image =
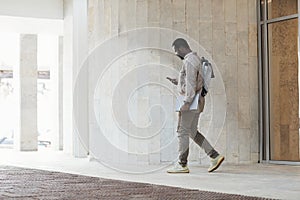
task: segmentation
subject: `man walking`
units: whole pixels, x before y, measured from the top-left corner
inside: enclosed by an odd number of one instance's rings
[[[201,60],[197,54],[191,50],[186,40],[179,38],[173,42],[172,46],[177,56],[183,60],[183,64],[179,74],[179,78],[178,79],[166,77],[174,84],[177,85],[180,95],[184,96],[184,103],[181,107],[179,112],[178,121],[178,125],[177,129],[179,144],[179,154],[178,163],[173,167],[166,172],[171,173],[189,173],[189,169],[187,165],[187,161],[189,152],[189,137],[193,139],[206,153],[211,159],[211,164],[207,172],[212,172],[218,168],[224,160],[224,156],[220,155],[210,144],[206,139],[197,129],[198,122],[200,114],[204,110],[205,99],[202,90],[204,83],[203,75],[202,71]],[[197,93],[201,94],[198,103],[198,108],[195,110],[190,110],[190,106],[194,98]]]

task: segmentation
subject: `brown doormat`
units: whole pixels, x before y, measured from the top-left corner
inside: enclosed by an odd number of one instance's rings
[[[219,200],[223,199],[230,200],[236,199],[241,200],[262,200],[267,198],[252,197],[239,195],[203,191],[173,187],[141,183],[123,181],[115,180],[64,173],[14,167],[6,166],[0,166],[0,199],[51,199],[64,199],[85,200],[89,199],[130,200],[138,199],[143,200],[176,200],[187,199],[192,200],[197,199],[202,200]]]

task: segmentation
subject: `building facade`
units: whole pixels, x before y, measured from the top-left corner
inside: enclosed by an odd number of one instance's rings
[[[129,170],[119,167],[140,164],[153,165],[174,162],[177,158],[177,114],[174,109],[176,104],[176,89],[166,80],[166,76],[176,77],[182,63],[174,54],[171,44],[178,37],[186,38],[192,49],[212,63],[216,77],[212,80],[204,111],[201,115],[198,128],[209,140],[216,149],[226,156],[226,163],[239,164],[247,164],[261,162],[269,162],[291,164],[299,164],[299,101],[298,78],[299,0],[121,0],[64,0],[63,3],[56,0],[56,5],[61,5],[63,16],[63,38],[58,39],[60,46],[59,67],[54,71],[58,90],[55,107],[56,123],[56,142],[66,152],[78,157],[89,157],[111,167],[122,170]],[[207,165],[209,161],[204,152],[191,142],[189,161]],[[25,134],[18,130],[20,136]]]

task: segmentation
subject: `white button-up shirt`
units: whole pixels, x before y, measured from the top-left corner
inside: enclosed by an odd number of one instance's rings
[[[197,92],[201,90],[203,86],[203,80],[201,64],[200,59],[196,52],[189,52],[184,58],[182,68],[181,68],[178,80],[178,89],[180,94],[185,96],[184,99],[185,102],[192,102],[196,93]]]

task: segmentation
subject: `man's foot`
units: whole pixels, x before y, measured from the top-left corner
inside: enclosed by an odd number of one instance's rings
[[[176,164],[171,168],[166,171],[169,173],[189,173],[189,168],[186,166],[182,167],[184,166],[182,166],[178,163]]]
[[[211,159],[211,164],[208,170],[208,172],[212,172],[218,168],[224,160],[225,158],[226,157],[220,155],[218,156],[214,159]]]

